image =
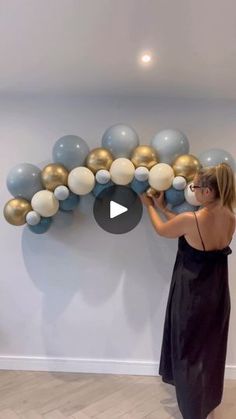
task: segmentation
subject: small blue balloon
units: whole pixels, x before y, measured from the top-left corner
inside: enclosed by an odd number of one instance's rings
[[[203,167],[208,167],[215,166],[221,163],[227,163],[235,172],[236,168],[236,164],[235,161],[233,157],[230,153],[225,150],[216,148],[215,148],[204,151],[200,154],[199,159],[199,160]]]
[[[139,139],[137,134],[134,129],[129,126],[122,124],[117,124],[108,128],[103,135],[102,140],[102,146],[110,151],[115,158],[126,157],[124,158],[129,158],[134,148],[136,148],[139,144]]]
[[[71,211],[75,209],[79,203],[80,199],[81,198],[77,195],[71,192],[68,198],[62,201],[59,201],[59,209],[63,211]]]
[[[48,230],[51,225],[52,221],[52,217],[42,217],[40,222],[39,223],[39,224],[32,226],[33,225],[28,225],[28,227],[31,231],[32,232],[36,234],[42,234],[48,231]]]
[[[167,202],[167,203],[172,205],[175,206],[179,205],[185,201],[185,199],[184,190],[176,190],[176,189],[172,187],[165,191],[165,199]]]
[[[97,182],[96,182],[95,186],[92,191],[92,192],[95,197],[99,197],[98,196],[101,192],[109,187],[114,186],[114,183],[111,181],[110,181],[105,184],[101,184]]]
[[[20,163],[11,169],[7,177],[7,187],[10,193],[15,197],[20,197],[30,201],[35,193],[44,188],[41,181],[41,172],[39,168],[29,163]]]
[[[89,152],[89,148],[86,142],[81,138],[77,136],[73,135],[67,135],[58,139],[54,145],[52,154],[53,156],[53,161],[56,163],[60,163],[65,166],[69,171],[79,166],[84,166],[86,158]]]
[[[150,187],[149,182],[148,180],[144,181],[138,181],[135,177],[129,186],[138,194],[142,194],[143,193]]]
[[[185,212],[190,212],[196,211],[200,208],[198,206],[194,206],[189,204],[189,203],[185,201],[181,204],[176,206],[173,206],[171,210],[172,211],[178,214]]]

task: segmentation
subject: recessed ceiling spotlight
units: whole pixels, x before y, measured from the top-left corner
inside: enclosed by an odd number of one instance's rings
[[[150,54],[148,53],[144,53],[146,54],[143,54],[141,58],[142,62],[146,64],[151,62],[152,58]]]
[[[144,50],[139,53],[138,62],[140,66],[144,68],[144,67],[149,68],[153,65],[155,60],[154,59],[153,52],[151,50],[147,49],[148,50]]]

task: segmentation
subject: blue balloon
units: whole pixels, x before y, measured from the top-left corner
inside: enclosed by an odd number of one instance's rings
[[[110,151],[115,158],[123,157],[128,158],[130,157],[133,150],[135,148],[139,145],[139,139],[137,134],[134,129],[129,126],[122,124],[117,124],[108,128],[103,135],[102,140],[102,146]]]
[[[9,173],[7,177],[7,187],[10,193],[15,197],[20,197],[30,201],[35,193],[44,188],[41,181],[41,172],[39,168],[31,164],[27,163],[21,163],[12,168]]]
[[[142,194],[143,193],[150,187],[148,179],[147,181],[138,181],[135,177],[129,186],[138,194]]]
[[[179,205],[185,201],[185,199],[184,190],[176,190],[176,189],[172,187],[165,191],[164,196],[165,194],[165,199],[167,202],[167,203],[172,205],[175,206]]]
[[[95,197],[99,197],[97,196],[104,190],[109,187],[114,186],[114,183],[111,181],[109,181],[109,182],[105,184],[101,184],[97,182],[96,182],[95,186],[92,191],[92,192]]]
[[[63,211],[70,211],[74,210],[77,206],[80,200],[80,197],[77,195],[71,192],[68,198],[62,201],[59,201],[59,209]]]
[[[168,164],[172,163],[174,159],[180,155],[189,153],[189,142],[185,134],[178,130],[170,129],[166,129],[157,133],[154,137],[151,142],[151,146],[156,150],[159,156],[160,161]]]
[[[60,163],[65,166],[69,171],[79,166],[84,166],[86,158],[89,152],[89,148],[86,142],[81,138],[77,136],[73,135],[67,135],[58,139],[54,145],[52,154],[53,156],[53,162]]]
[[[176,206],[173,206],[171,210],[172,211],[178,214],[185,212],[189,212],[197,211],[199,208],[200,207],[191,205],[186,201],[181,204]]]
[[[233,157],[230,153],[225,150],[216,148],[215,148],[204,151],[200,154],[199,159],[199,160],[203,167],[208,167],[215,166],[221,163],[227,163],[235,172],[236,168],[236,164],[235,161]]]
[[[33,225],[28,225],[28,227],[31,231],[32,232],[36,234],[42,234],[48,231],[48,230],[51,225],[52,221],[52,217],[42,217],[40,222],[39,223],[39,224],[32,226]]]

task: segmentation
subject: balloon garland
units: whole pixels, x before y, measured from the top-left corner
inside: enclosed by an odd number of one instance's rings
[[[145,192],[150,195],[154,195],[159,191],[165,191],[165,198],[168,205],[177,214],[186,211],[194,211],[200,205],[190,187],[192,181],[196,173],[201,167],[212,166],[223,162],[228,163],[234,171],[236,167],[233,156],[224,149],[210,149],[203,152],[197,157],[189,153],[189,142],[185,134],[178,130],[168,129],[158,132],[151,141],[151,145],[140,145],[138,136],[134,129],[126,125],[117,124],[108,128],[103,135],[101,147],[90,150],[86,142],[80,137],[73,135],[67,135],[58,139],[53,147],[52,156],[53,163],[49,164],[41,170],[37,167],[28,163],[21,163],[11,169],[7,177],[7,188],[14,198],[6,203],[4,209],[4,217],[10,224],[18,226],[26,223],[32,232],[40,234],[46,232],[50,226],[54,215],[59,211],[72,211],[77,207],[81,196],[91,193],[96,197],[105,189],[114,185],[122,185],[131,187],[138,194]]]

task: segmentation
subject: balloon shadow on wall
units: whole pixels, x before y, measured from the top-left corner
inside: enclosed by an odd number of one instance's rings
[[[24,229],[22,237],[22,247],[25,265],[30,276],[36,287],[42,291],[49,304],[49,313],[54,309],[55,315],[66,307],[77,290],[83,294],[85,299],[92,304],[98,305],[103,303],[109,296],[117,285],[123,268],[117,259],[114,258],[114,238],[101,230],[96,224],[92,212],[94,197],[90,194],[81,198],[78,209],[73,212],[59,212],[54,218],[52,225],[46,234],[36,235],[30,232],[27,226]],[[106,249],[101,245],[105,235]],[[108,276],[112,270],[112,277],[107,281]]]
[[[51,226],[47,233],[38,235],[33,233],[25,226],[22,236],[22,250],[25,266],[32,281],[43,294],[42,307],[42,334],[44,338],[45,348],[47,355],[56,356],[63,356],[63,350],[59,341],[55,345],[57,322],[69,306],[74,296],[78,293],[82,296],[82,300],[94,307],[104,304],[116,290],[124,269],[123,261],[115,256],[117,247],[114,235],[107,233],[98,227],[93,217],[93,209],[94,197],[91,193],[81,198],[78,208],[72,213],[59,212],[55,217]]]
[[[141,221],[135,229],[128,233],[116,238],[117,245],[116,250],[116,257],[123,262],[124,269],[120,284],[122,288],[122,304],[124,308],[124,329],[126,329],[128,323],[131,333],[133,332],[133,339],[129,339],[124,346],[123,342],[121,329],[119,337],[119,330],[116,326],[116,320],[119,325],[121,314],[121,310],[114,310],[113,315],[113,328],[110,332],[110,338],[107,342],[105,356],[110,357],[117,353],[120,357],[129,358],[129,355],[133,356],[138,347],[139,352],[145,351],[145,343],[140,342],[141,333],[147,328],[151,329],[153,358],[157,358],[159,350],[162,335],[162,331],[159,326],[161,314],[163,310],[162,306],[166,304],[168,290],[175,257],[177,244],[175,240],[169,240],[157,235],[153,228],[144,209],[143,217]]]
[[[161,347],[163,332],[165,313],[172,275],[178,247],[178,239],[170,239],[159,236],[155,231],[151,224],[150,220],[148,220],[148,226],[145,230],[144,235],[143,235],[146,239],[149,254],[152,262],[156,267],[156,273],[154,279],[149,278],[148,286],[143,290],[146,290],[146,298],[149,303],[147,306],[150,322],[150,331],[152,338],[152,349],[153,359],[159,361],[159,356]]]
[[[56,356],[63,356],[63,345],[56,341],[57,331],[57,322],[69,306],[75,295],[79,293],[85,301],[94,308],[104,304],[116,290],[118,286],[123,286],[122,299],[122,307],[124,304],[124,328],[127,328],[127,322],[134,333],[145,328],[148,321],[153,331],[154,353],[156,353],[158,332],[155,322],[158,318],[160,304],[169,277],[170,251],[177,245],[158,237],[154,231],[149,220],[143,219],[136,228],[127,234],[115,235],[103,231],[95,222],[93,215],[94,197],[91,193],[82,197],[76,211],[70,212],[59,212],[54,218],[51,226],[47,233],[37,235],[31,232],[26,225],[23,231],[22,240],[22,247],[24,262],[30,277],[35,285],[43,294],[42,311],[42,334],[44,338],[47,355]],[[134,353],[134,339],[130,347],[122,344],[122,339],[117,339],[118,335],[115,329],[116,315],[118,324],[121,312],[120,308],[112,313],[112,326],[103,356],[115,356],[116,352],[121,356],[127,356]],[[153,271],[157,272],[153,279]]]

